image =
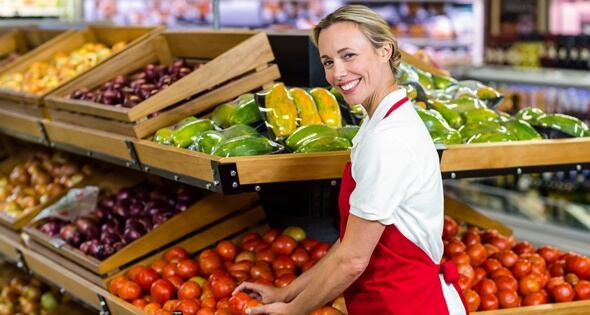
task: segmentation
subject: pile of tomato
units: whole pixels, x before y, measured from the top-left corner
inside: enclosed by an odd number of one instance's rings
[[[536,248],[528,242],[516,242],[513,237],[507,237],[494,230],[481,230],[475,227],[470,227],[459,237],[460,225],[450,217],[445,217],[443,233],[443,241],[445,246],[443,262],[451,260],[456,264],[460,275],[459,282],[470,311],[479,311],[573,301],[590,299],[590,258],[571,252],[563,252],[551,246]]]
[[[231,314],[236,315],[245,314],[245,309],[262,303],[246,294],[231,294],[240,282],[247,281],[280,287],[286,286],[311,267],[326,254],[331,245],[307,237],[303,229],[296,227],[289,227],[283,231],[272,228],[261,234],[254,232],[244,235],[237,244],[229,240],[220,241],[214,248],[204,250],[195,258],[191,258],[188,252],[180,247],[173,248],[164,253],[163,257],[148,266],[137,265],[130,268],[124,275],[116,277],[109,284],[109,288],[112,293],[140,308],[149,314],[166,315],[178,310],[187,315]],[[341,314],[337,309],[327,306],[320,309],[315,313],[324,315]]]

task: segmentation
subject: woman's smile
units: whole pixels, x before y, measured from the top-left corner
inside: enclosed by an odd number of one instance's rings
[[[356,87],[358,86],[361,80],[360,78],[358,79],[357,79],[338,84],[338,86],[344,95],[345,94],[350,94],[354,92]]]

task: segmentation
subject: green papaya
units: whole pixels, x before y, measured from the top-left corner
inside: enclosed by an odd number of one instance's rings
[[[491,99],[495,99],[501,97],[501,95],[498,91],[491,87],[487,86],[482,86],[477,89],[477,97],[484,100]]]
[[[451,145],[452,144],[460,144],[462,143],[461,134],[456,130],[449,130],[451,131],[444,132],[440,132],[434,131],[430,133],[430,135],[434,143],[439,144]]]
[[[500,142],[504,142],[516,140],[516,139],[508,134],[504,133],[496,132],[482,132],[484,133],[479,133],[471,137],[467,142],[468,143],[479,143]]]
[[[418,82],[427,90],[432,90],[434,87],[432,74],[430,73],[416,68],[415,71],[417,73],[418,77]]]
[[[415,106],[415,109],[427,128],[429,132],[437,131],[438,132],[442,132],[452,130],[448,123],[442,117],[438,112],[430,110],[425,110]]]
[[[475,121],[477,122],[467,123],[457,130],[460,132],[463,142],[465,142],[473,136],[480,133],[504,133],[509,134],[508,129],[497,122],[483,121]]]
[[[549,128],[555,129],[574,137],[584,137],[588,136],[590,132],[588,126],[584,122],[577,118],[572,116],[561,114],[545,114],[538,117],[536,121],[533,125]]]
[[[229,139],[234,138],[239,136],[250,135],[259,135],[259,132],[255,129],[247,125],[241,124],[236,124],[224,130],[223,129],[223,134],[224,138]]]
[[[451,77],[447,76],[440,76],[434,75],[432,78],[435,90],[436,89],[445,89],[452,85],[453,85],[457,84],[457,80]]]
[[[231,139],[227,139],[222,142],[213,149],[213,155],[222,157],[245,156],[269,154],[273,152],[275,145],[272,141],[265,137],[261,136],[243,135]]]
[[[157,143],[162,144],[169,145],[172,143],[173,131],[171,128],[166,127],[160,129],[155,132],[153,140]]]
[[[300,153],[321,152],[334,151],[347,150],[352,146],[351,142],[347,139],[342,137],[334,136],[322,136],[310,140],[306,142],[298,148],[295,152]]]
[[[503,112],[499,112],[498,114],[500,122],[507,122],[512,120],[513,118],[507,113]]]
[[[189,146],[193,141],[193,137],[197,136],[201,132],[214,129],[214,124],[212,120],[206,119],[199,119],[183,125],[174,131],[172,138],[174,145],[178,147],[185,148]]]
[[[504,122],[504,124],[508,129],[510,133],[518,138],[518,140],[538,140],[543,138],[529,123],[523,120],[516,119],[512,119],[512,120]]]
[[[215,130],[209,130],[201,133],[194,138],[195,151],[196,150],[204,153],[211,154],[215,146],[219,145],[219,144],[225,140],[223,133]]]
[[[475,98],[463,97],[459,97],[447,103],[447,107],[458,112],[462,114],[467,111],[479,108],[485,108],[485,106],[482,102],[482,101]]]
[[[526,121],[527,122],[531,124],[535,124],[538,117],[544,114],[543,110],[539,108],[530,107],[526,107],[519,110],[515,116],[515,118]]]
[[[302,145],[308,141],[320,137],[325,136],[329,136],[334,137],[338,136],[338,131],[335,129],[326,125],[318,125],[309,125],[300,127],[296,130],[286,139],[285,144],[290,150],[295,151]]]
[[[236,104],[235,109],[229,116],[228,121],[229,125],[244,124],[248,125],[262,120],[262,116],[254,98],[254,94],[248,93],[243,95],[239,96],[235,102]]]
[[[197,118],[193,116],[188,116],[190,117],[185,118],[179,122],[175,124],[170,127],[172,130],[176,130],[190,123],[194,122],[198,120]]]
[[[350,111],[354,116],[361,117],[365,116],[362,105],[360,104],[349,105]]]
[[[348,140],[352,142],[352,140],[356,135],[358,132],[360,128],[359,126],[352,125],[348,125],[338,129],[338,135],[341,137],[347,138]]]
[[[419,81],[419,77],[415,70],[415,68],[408,64],[404,62],[401,62],[399,67],[397,70],[396,77],[398,82],[417,82]]]
[[[445,103],[435,100],[434,99],[431,103],[432,107],[441,114],[451,127],[455,128],[459,128],[464,122],[463,118],[462,118],[461,114],[447,107]]]
[[[405,90],[407,95],[410,100],[415,100],[418,96],[418,92],[414,85],[408,84],[406,85],[402,85],[401,87]]]
[[[464,118],[466,123],[471,123],[481,121],[499,122],[499,118],[498,114],[494,111],[487,108],[478,108],[470,110],[469,110],[463,113]]]
[[[333,94],[339,103],[346,103],[343,96],[337,88],[333,87],[328,91]]]
[[[237,104],[230,102],[219,105],[215,108],[211,115],[211,118],[216,125],[222,128],[227,128],[230,124],[230,119],[237,108]]]

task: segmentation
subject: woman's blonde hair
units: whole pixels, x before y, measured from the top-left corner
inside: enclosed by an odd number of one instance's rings
[[[333,24],[340,22],[351,22],[356,24],[364,35],[366,36],[375,48],[380,48],[386,44],[392,45],[392,54],[389,60],[390,68],[395,76],[401,60],[401,54],[399,50],[397,41],[393,35],[387,22],[377,13],[365,6],[361,5],[346,5],[338,9],[321,20],[313,29],[313,38],[317,47],[318,43],[319,37],[321,31]]]

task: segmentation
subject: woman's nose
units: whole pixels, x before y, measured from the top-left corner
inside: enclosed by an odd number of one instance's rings
[[[342,78],[346,76],[347,72],[345,65],[342,62],[336,61],[334,63],[334,75],[336,79]]]

